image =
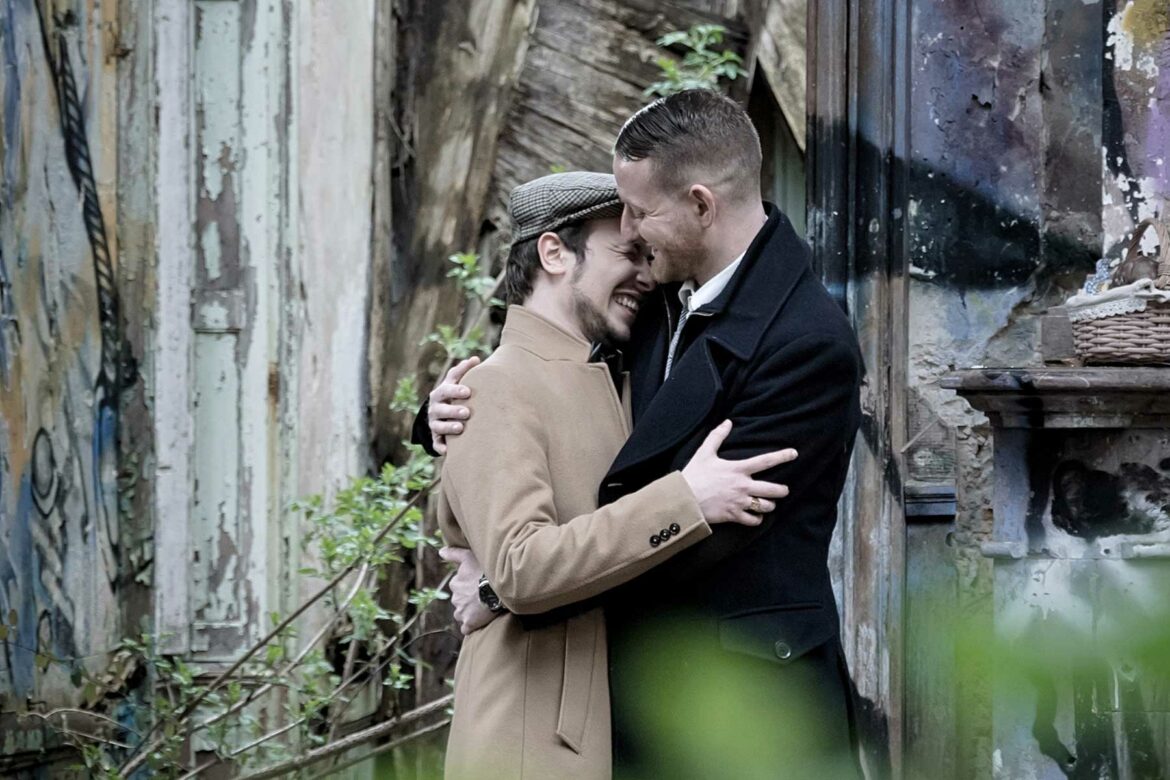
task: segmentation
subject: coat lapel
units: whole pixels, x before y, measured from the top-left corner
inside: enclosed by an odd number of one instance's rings
[[[626,353],[629,358],[627,365],[630,372],[633,419],[637,420],[647,408],[661,385],[671,333],[670,324],[676,316],[671,305],[671,296],[677,302],[677,284],[661,285],[652,297],[644,302]]]
[[[769,218],[747,251],[740,269],[717,299],[700,310],[706,317],[706,327],[677,361],[667,382],[661,383],[661,369],[654,375],[655,366],[664,362],[664,343],[640,350],[632,377],[635,384],[635,428],[611,468],[606,482],[653,459],[688,439],[705,423],[723,389],[723,375],[729,360],[720,353],[726,353],[742,362],[751,359],[768,324],[775,318],[802,277],[809,272],[810,253],[806,243],[797,237],[788,219],[771,204],[765,204]],[[640,397],[650,401],[639,404]]]

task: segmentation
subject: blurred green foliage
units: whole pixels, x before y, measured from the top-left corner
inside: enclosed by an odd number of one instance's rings
[[[657,40],[657,45],[665,49],[676,48],[682,51],[681,59],[666,54],[654,60],[662,73],[662,77],[644,90],[645,96],[664,96],[690,89],[719,89],[721,80],[729,81],[746,75],[741,57],[733,51],[713,48],[722,44],[726,30],[722,25],[706,24],[694,26],[686,30],[668,33]]]

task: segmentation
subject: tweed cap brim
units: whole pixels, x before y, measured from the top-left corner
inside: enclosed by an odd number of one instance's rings
[[[510,197],[509,210],[512,226],[512,243],[516,244],[536,237],[545,232],[554,231],[568,224],[581,221],[617,217],[622,213],[622,206],[612,174],[588,172],[570,172],[549,175],[520,185],[513,190]]]

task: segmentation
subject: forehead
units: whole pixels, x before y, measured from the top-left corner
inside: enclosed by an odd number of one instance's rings
[[[588,243],[592,249],[606,249],[612,247],[623,248],[629,244],[622,237],[619,216],[591,221],[589,226]]]
[[[613,169],[619,195],[624,202],[637,206],[655,197],[659,194],[654,175],[654,161],[648,158],[635,161],[627,160],[615,154],[613,164]]]

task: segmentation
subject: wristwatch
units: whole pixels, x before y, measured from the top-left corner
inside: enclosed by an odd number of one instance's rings
[[[492,588],[485,574],[480,577],[478,584],[478,592],[480,600],[492,613],[500,613],[508,610]]]

